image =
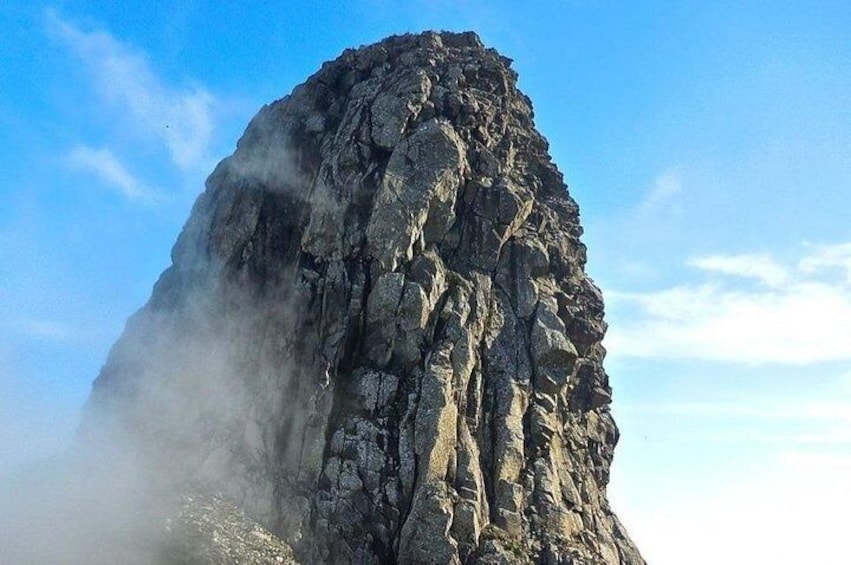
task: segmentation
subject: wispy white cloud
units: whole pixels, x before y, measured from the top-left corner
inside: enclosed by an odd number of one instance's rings
[[[629,405],[621,409],[648,414],[666,414],[676,416],[686,416],[694,418],[707,418],[759,420],[769,423],[806,421],[811,422],[824,422],[841,424],[844,429],[851,423],[851,398],[835,400],[819,400],[772,402],[762,398],[751,397],[727,402],[722,401],[704,402],[700,401],[660,404]]]
[[[672,235],[681,232],[685,197],[688,191],[688,178],[679,166],[671,166],[648,178],[630,196],[634,199],[630,205],[614,207],[609,217],[590,214],[585,220],[586,240],[596,250],[591,259],[595,277],[602,281],[608,278],[622,282],[629,281],[642,284],[658,280],[661,274],[658,267],[650,257],[655,252],[666,248],[672,240]]]
[[[97,149],[82,145],[73,149],[68,155],[67,159],[69,164],[73,169],[92,173],[106,184],[115,189],[127,199],[136,202],[151,203],[154,199],[153,193],[129,171],[125,167],[113,153],[108,149],[103,148]]]
[[[822,268],[827,262],[823,257],[837,257],[818,249],[795,265],[784,267],[769,256],[737,255],[693,259],[689,263],[715,275],[722,275],[722,279],[672,287],[648,292],[629,292],[607,289],[608,301],[613,313],[611,327],[606,343],[613,355],[661,359],[695,359],[753,364],[778,363],[800,365],[824,361],[851,360],[851,289],[845,280]],[[753,288],[741,283],[741,276],[755,278],[770,285]],[[824,249],[846,249],[843,244]],[[749,265],[748,257],[758,259]]]
[[[786,282],[789,277],[788,271],[769,256],[764,254],[740,254],[738,255],[712,255],[693,258],[688,261],[689,265],[703,270],[722,274],[754,279],[771,286],[779,286]]]
[[[41,319],[27,319],[19,322],[18,326],[21,332],[25,335],[32,337],[53,341],[64,342],[70,339],[73,333],[71,329],[67,324],[53,320]]]
[[[813,274],[825,271],[838,271],[844,273],[847,282],[851,285],[851,242],[839,244],[815,246],[811,254],[800,261],[797,267],[804,272]]]
[[[851,453],[804,450],[787,450],[782,453],[782,460],[786,465],[803,474],[808,472],[819,471],[840,475],[847,477],[851,476]],[[851,482],[846,480],[846,483]]]
[[[138,132],[163,142],[176,165],[184,170],[206,165],[213,129],[212,109],[215,98],[200,85],[176,87],[166,84],[153,70],[144,52],[118,40],[105,31],[86,31],[61,17],[57,12],[51,10],[47,12],[47,30],[58,37],[82,60],[92,77],[96,88],[107,103],[132,125]]]
[[[637,208],[637,213],[648,213],[657,211],[661,208],[673,205],[676,199],[683,191],[682,179],[679,170],[674,167],[663,172],[656,177],[642,199]]]

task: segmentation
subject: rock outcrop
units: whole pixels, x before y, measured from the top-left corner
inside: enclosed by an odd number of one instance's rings
[[[151,561],[167,564],[182,565],[235,564],[244,565],[298,565],[292,549],[230,502],[209,494],[185,494],[181,497],[179,509],[175,516],[166,519],[164,525],[166,532],[162,542],[158,544],[157,553]]]
[[[95,383],[86,429],[116,433],[151,465],[159,493],[188,478],[221,493],[286,541],[304,563],[484,563],[643,564],[642,558],[609,507],[605,492],[618,432],[610,413],[611,392],[604,367],[602,294],[584,273],[585,255],[577,207],[548,154],[547,142],[534,128],[531,101],[518,90],[510,61],[482,45],[475,34],[426,33],[396,37],[340,55],[284,98],[260,109],[232,155],[217,165],[174,248],[172,265],[163,273],[148,304],[132,318]]]

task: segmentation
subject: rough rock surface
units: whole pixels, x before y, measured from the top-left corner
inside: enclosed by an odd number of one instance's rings
[[[234,154],[217,165],[173,251],[173,265],[163,273],[148,304],[132,318],[94,385],[89,424],[127,430],[142,448],[169,462],[169,476],[204,481],[277,533],[305,563],[485,563],[640,564],[645,563],[607,503],[605,492],[618,432],[609,410],[611,393],[604,367],[602,294],[584,273],[585,255],[577,207],[548,155],[547,141],[535,130],[530,100],[517,90],[509,60],[482,46],[476,34],[426,33],[396,37],[340,55],[283,99],[264,107],[249,125]]]
[[[177,515],[167,520],[165,525],[166,536],[158,557],[162,563],[178,565],[238,564],[243,565],[298,565],[291,548],[279,540],[276,536],[248,517],[241,510],[225,500],[215,496],[204,494],[188,494],[181,497],[181,503]]]

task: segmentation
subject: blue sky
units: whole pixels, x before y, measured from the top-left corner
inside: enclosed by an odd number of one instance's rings
[[[851,5],[846,2],[609,2],[602,0],[503,2],[433,0],[287,3],[208,2],[153,1],[132,9],[118,2],[4,2],[0,7],[0,299],[0,471],[56,450],[70,436],[91,382],[128,316],[144,303],[158,274],[168,265],[170,248],[214,163],[231,152],[246,123],[261,105],[282,96],[345,48],[371,42],[393,33],[431,29],[476,30],[485,42],[515,60],[521,87],[534,101],[536,121],[581,208],[589,252],[589,271],[605,292],[610,327],[607,365],[615,391],[614,411],[623,432],[610,489],[613,505],[652,564],[838,562],[851,495],[851,109]]]

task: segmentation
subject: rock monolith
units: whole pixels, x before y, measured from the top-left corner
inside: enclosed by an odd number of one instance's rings
[[[586,253],[576,205],[534,125],[531,101],[517,89],[511,61],[483,45],[474,33],[425,33],[395,37],[343,53],[282,99],[265,106],[250,123],[234,153],[215,168],[172,252],[173,263],[161,276],[149,301],[128,323],[96,381],[83,428],[89,437],[113,436],[149,469],[155,497],[189,485],[215,494],[281,538],[304,563],[517,563],[637,565],[645,563],[606,501],[606,488],[618,432],[610,412],[611,393],[604,367],[602,294],[584,272]]]

